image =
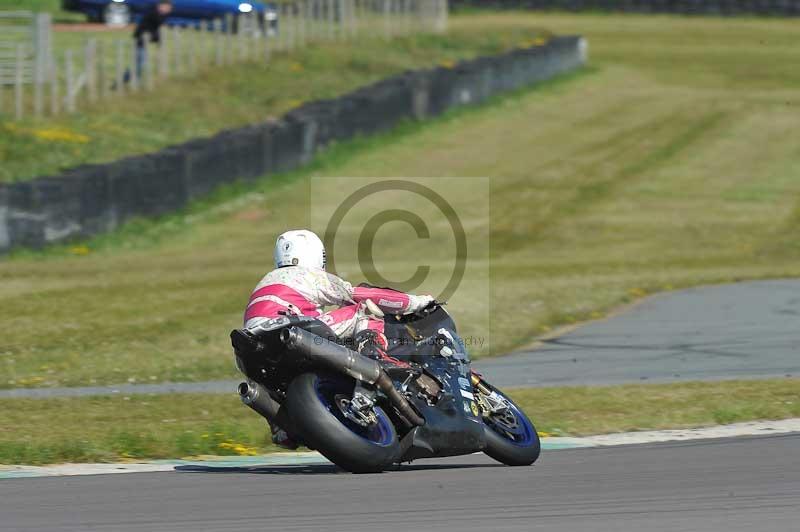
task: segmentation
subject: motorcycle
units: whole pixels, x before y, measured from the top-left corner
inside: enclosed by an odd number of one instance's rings
[[[312,317],[287,315],[268,320],[248,329],[237,329],[231,332],[237,367],[248,379],[239,385],[238,392],[244,404],[285,430],[293,440],[319,452],[339,467],[355,473],[378,472],[393,464],[428,458],[470,454],[481,451],[499,462],[513,466],[531,465],[540,455],[540,443],[534,424],[510,398],[471,369],[468,354],[451,317],[440,303],[434,302],[424,310],[412,314],[384,317],[389,356],[406,363],[389,367],[354,350],[351,341],[341,340],[322,322]]]

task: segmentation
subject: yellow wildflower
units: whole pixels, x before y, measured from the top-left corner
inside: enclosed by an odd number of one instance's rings
[[[77,246],[71,247],[69,251],[71,254],[83,256],[89,254],[91,250],[86,246],[84,245],[80,245],[82,246]]]
[[[32,131],[33,134],[37,139],[45,141],[64,142],[84,144],[89,142],[89,137],[85,135],[73,132],[64,128],[53,127],[55,128],[43,129],[36,129]]]

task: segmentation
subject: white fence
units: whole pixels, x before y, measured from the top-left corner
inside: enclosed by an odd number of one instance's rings
[[[11,52],[5,54],[5,87],[0,83],[0,115],[20,120],[31,114],[37,118],[73,112],[97,102],[153,89],[170,78],[194,76],[201,69],[226,66],[239,62],[268,61],[273,53],[290,53],[311,43],[352,40],[373,37],[391,38],[418,32],[440,32],[446,29],[448,13],[447,0],[298,0],[279,4],[276,25],[258,20],[255,14],[215,21],[195,27],[161,27],[161,42],[138,49],[132,38],[108,39],[88,38],[80,49],[51,50],[49,14],[36,17],[37,38],[32,43],[25,39],[17,39]]]

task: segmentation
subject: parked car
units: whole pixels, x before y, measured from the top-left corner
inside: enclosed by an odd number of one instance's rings
[[[277,5],[251,0],[173,0],[173,11],[166,23],[170,25],[195,26],[216,19],[223,19],[228,14],[234,15],[234,22],[241,16],[256,13],[262,29],[273,31],[277,29]],[[156,0],[62,0],[62,5],[64,10],[84,13],[90,21],[116,25],[124,25],[135,21],[158,1]]]

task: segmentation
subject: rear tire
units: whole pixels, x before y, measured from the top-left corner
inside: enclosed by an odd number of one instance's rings
[[[332,396],[351,395],[354,383],[352,379],[326,373],[305,373],[295,378],[289,385],[286,402],[288,412],[303,440],[341,468],[354,473],[380,472],[394,461],[399,453],[399,443],[396,431],[390,419],[380,407],[373,408],[379,423],[365,429],[344,417]]]
[[[486,441],[485,454],[498,461],[510,466],[527,466],[533,464],[540,456],[541,446],[538,434],[534,425],[520,408],[504,394],[499,390],[490,386],[491,389],[503,397],[510,405],[509,412],[515,417],[516,429],[508,432],[502,423],[490,417],[484,417],[484,430]]]

